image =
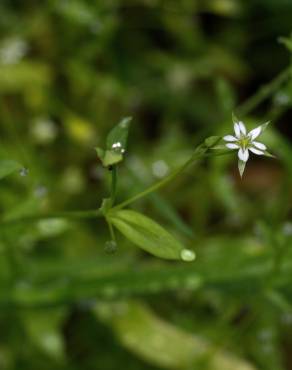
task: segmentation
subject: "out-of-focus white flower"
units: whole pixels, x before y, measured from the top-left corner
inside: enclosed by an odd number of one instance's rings
[[[3,41],[0,46],[0,63],[3,64],[15,64],[17,63],[24,57],[28,50],[28,45],[26,41],[22,39],[18,38],[10,38]]]
[[[38,142],[45,144],[49,143],[55,139],[58,133],[58,131],[57,127],[53,121],[50,118],[46,117],[39,117],[32,123],[31,133],[35,140]]]
[[[227,142],[226,145],[227,148],[233,150],[238,150],[239,168],[241,177],[244,171],[245,165],[249,158],[249,151],[257,155],[262,155],[271,156],[267,151],[266,145],[260,142],[256,141],[258,137],[265,129],[269,123],[269,122],[259,126],[249,132],[247,130],[243,122],[236,119],[234,119],[234,129],[235,135],[227,135],[222,138]]]

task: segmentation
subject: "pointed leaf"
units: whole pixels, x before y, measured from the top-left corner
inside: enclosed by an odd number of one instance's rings
[[[182,259],[186,261],[194,260],[195,256],[193,252],[184,248],[185,247],[167,231],[153,220],[137,212],[129,210],[118,210],[109,213],[108,218],[111,223],[128,239],[133,243],[148,252],[156,256],[167,259]]]
[[[132,118],[131,117],[127,117],[123,119],[122,120],[122,121],[112,129],[108,135],[106,145],[107,149],[110,150],[112,149],[114,144],[120,143],[121,147],[121,149],[126,149],[128,136],[130,122]]]

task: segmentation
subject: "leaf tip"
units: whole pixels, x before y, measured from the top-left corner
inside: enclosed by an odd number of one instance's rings
[[[130,116],[126,117],[124,117],[120,123],[120,126],[125,129],[129,127],[130,122],[132,121],[132,117]]]

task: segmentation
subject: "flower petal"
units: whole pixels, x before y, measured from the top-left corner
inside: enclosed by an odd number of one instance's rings
[[[262,128],[263,127],[259,126],[258,127],[250,131],[248,135],[251,139],[252,140],[256,139],[260,134],[262,130]]]
[[[238,123],[234,123],[234,131],[237,138],[240,138],[240,127]]]
[[[232,149],[239,149],[240,148],[238,144],[231,143],[227,143],[226,146],[227,148]]]
[[[226,135],[228,136],[224,136],[223,139],[226,141],[232,141],[230,142],[235,141],[239,140],[235,137],[231,135]]]
[[[259,155],[263,155],[266,154],[262,151],[252,147],[250,147],[249,150],[255,154]]]
[[[238,152],[238,155],[239,159],[243,161],[243,162],[247,162],[248,158],[249,158],[249,154],[248,149],[243,150],[241,147]]]
[[[257,148],[261,150],[265,150],[268,148],[262,143],[253,141],[252,144]]]
[[[246,135],[247,131],[245,126],[243,122],[241,121],[239,122],[238,123],[239,127],[241,132],[242,132],[243,135]]]

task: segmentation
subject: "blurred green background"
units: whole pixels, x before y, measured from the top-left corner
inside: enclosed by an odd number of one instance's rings
[[[190,370],[292,370],[292,196],[292,83],[289,77],[280,74],[290,66],[291,44],[279,42],[279,37],[289,37],[292,23],[292,2],[288,0],[46,0],[0,0],[0,159],[19,161],[24,168],[0,182],[0,370],[114,370],[118,369],[139,370],[177,369]],[[117,251],[104,248],[110,237],[104,220],[43,219],[37,222],[9,223],[2,221],[28,217],[33,214],[98,208],[109,190],[109,176],[96,157],[94,146],[103,146],[108,131],[124,116],[133,116],[126,159],[119,169],[118,201],[125,200],[161,178],[184,162],[207,136],[231,134],[232,128],[231,114],[234,109],[250,129],[270,119],[272,123],[262,138],[277,159],[251,158],[242,182],[237,172],[236,155],[209,159],[191,168],[161,191],[134,204],[133,208],[155,219],[198,255],[193,263],[165,261],[145,253],[119,235]],[[276,78],[276,82],[259,91],[266,99],[247,100]]]

